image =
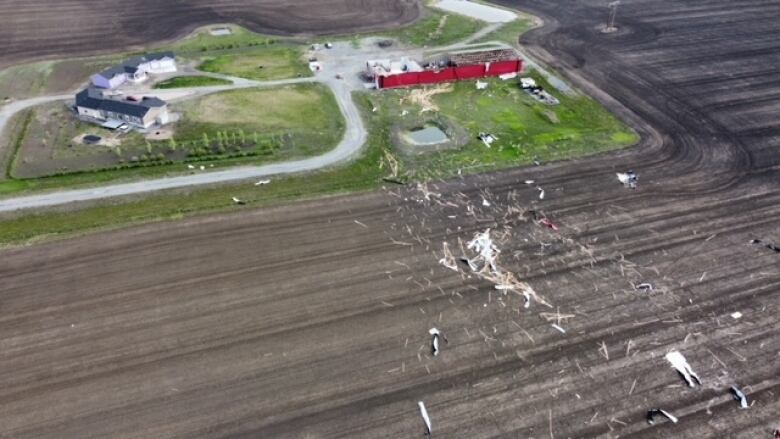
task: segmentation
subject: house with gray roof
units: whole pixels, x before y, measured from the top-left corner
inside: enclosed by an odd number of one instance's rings
[[[156,124],[160,126],[169,122],[169,116],[167,103],[159,98],[145,96],[140,98],[107,96],[100,89],[91,86],[77,93],[75,103],[76,111],[82,119],[101,124],[120,122],[139,128],[146,129]]]
[[[111,67],[91,77],[91,83],[96,87],[107,89],[114,89],[128,81],[136,83],[141,82],[147,79],[149,74],[173,73],[177,71],[175,56],[173,52],[161,52],[147,54],[131,58],[120,64]]]

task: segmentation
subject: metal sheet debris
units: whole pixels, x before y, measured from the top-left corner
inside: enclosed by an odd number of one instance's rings
[[[432,432],[431,420],[430,419],[424,403],[425,402],[419,401],[418,404],[420,411],[422,417],[425,425],[425,435],[430,436]]]
[[[434,327],[429,330],[429,334],[432,336],[431,341],[431,352],[433,356],[437,356],[440,352],[440,342],[442,339],[445,343],[449,343],[447,339],[441,332],[441,331]]]
[[[647,420],[648,424],[653,425],[655,422],[655,416],[660,415],[664,416],[671,421],[676,424],[678,421],[678,419],[670,413],[664,410],[660,409],[650,409],[647,414]]]
[[[731,386],[731,388],[730,389],[735,400],[739,401],[740,405],[741,408],[745,409],[749,408],[749,407],[746,396],[740,389],[735,386]]]

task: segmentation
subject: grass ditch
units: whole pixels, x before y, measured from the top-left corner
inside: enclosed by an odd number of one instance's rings
[[[207,76],[180,76],[178,77],[174,77],[158,83],[154,85],[154,88],[159,89],[167,89],[191,87],[218,86],[219,85],[228,85],[232,84],[232,81],[220,78],[216,78]]]

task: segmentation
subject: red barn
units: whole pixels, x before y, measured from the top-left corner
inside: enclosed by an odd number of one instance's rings
[[[403,60],[399,62],[379,61],[370,61],[368,65],[369,75],[373,76],[376,85],[378,89],[403,87],[493,77],[509,74],[516,74],[522,71],[523,63],[516,51],[512,49],[496,49],[453,53],[444,55],[431,60],[422,67],[416,62]]]

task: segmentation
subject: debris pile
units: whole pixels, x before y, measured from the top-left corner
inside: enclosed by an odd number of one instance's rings
[[[629,170],[624,173],[616,173],[618,179],[624,186],[632,189],[636,189],[638,178],[637,174],[633,170]]]
[[[561,102],[552,95],[543,89],[543,87],[539,86],[533,78],[527,77],[523,77],[520,81],[521,88],[527,92],[533,97],[539,101],[548,105],[557,105]]]
[[[490,148],[491,146],[498,138],[492,134],[484,132],[480,132],[478,135],[478,139],[484,143],[486,147]]]

